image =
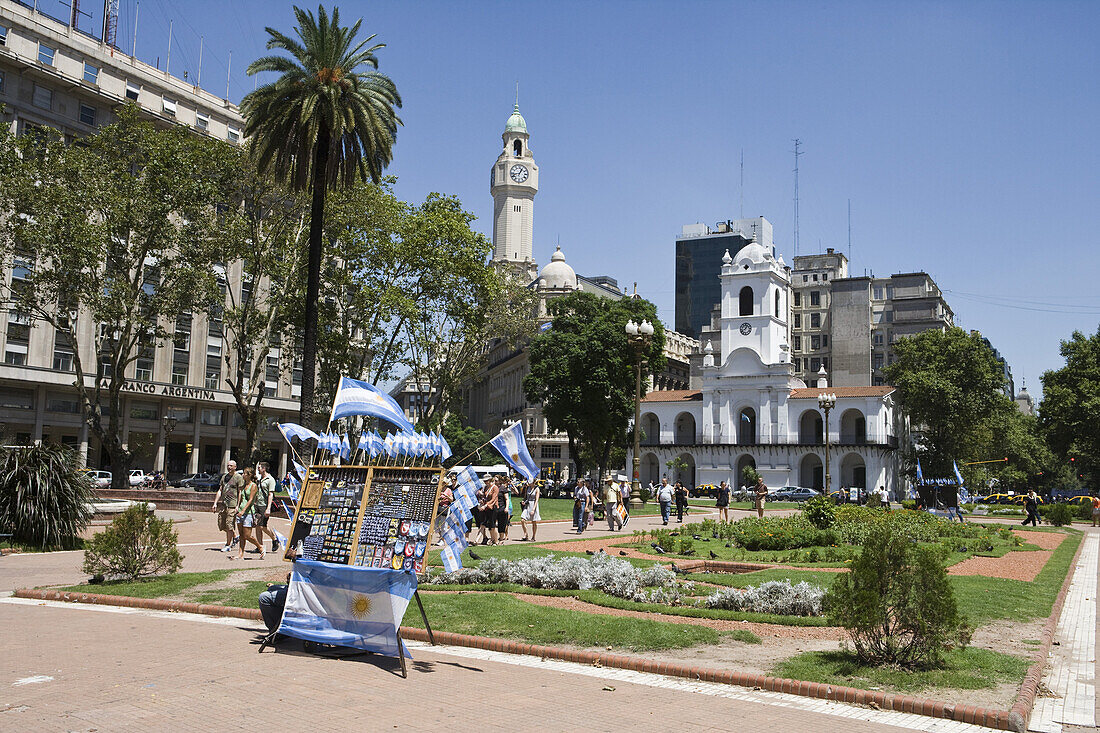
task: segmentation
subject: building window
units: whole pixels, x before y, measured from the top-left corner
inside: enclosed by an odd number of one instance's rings
[[[43,64],[53,66],[56,50],[44,44],[40,43],[38,53],[38,61]]]
[[[560,459],[562,454],[561,445],[551,445],[545,444],[541,446],[541,457],[544,459]]]
[[[796,357],[793,361],[793,367],[795,372],[801,371],[801,358]]]
[[[2,71],[0,71],[0,94],[4,94],[4,75]]]
[[[136,362],[135,379],[138,381],[152,381],[153,363],[154,365],[153,358],[138,358]]]
[[[231,142],[235,143],[239,142],[240,136],[240,129],[230,125],[227,129],[227,139]]]
[[[14,389],[6,388],[0,391],[0,408],[33,410],[35,406],[35,396],[33,390]]]
[[[873,287],[873,298],[876,300],[883,300],[883,289],[880,287]]]
[[[828,335],[822,335],[821,338],[821,344],[823,348],[827,348],[828,346]]]
[[[812,280],[815,282],[817,282],[819,278],[818,275],[819,274],[814,273],[812,276]]]
[[[877,370],[882,369],[884,361],[884,357],[882,353],[877,353],[873,355],[873,368]]]
[[[820,328],[820,313],[813,313],[810,317],[810,328]]]
[[[175,118],[177,109],[175,100],[166,97],[162,97],[162,109],[164,114]]]
[[[4,363],[17,366],[25,366],[27,355],[25,351],[19,351],[19,347],[9,345],[5,351]]]
[[[52,110],[52,102],[53,92],[48,88],[35,84],[33,88],[32,104],[37,107],[48,110]]]
[[[5,46],[6,44],[8,29],[5,25],[0,25],[0,46]]]
[[[196,128],[202,131],[207,132],[209,129],[209,117],[199,111],[196,115]]]
[[[822,275],[822,279],[823,281],[827,281],[828,279],[828,273],[823,273]]]
[[[140,87],[136,84],[132,82],[127,82],[126,87],[126,92],[125,94],[126,98],[132,101],[137,101],[139,96]]]
[[[805,273],[802,277],[802,281],[805,283],[808,282],[809,278],[807,274],[806,276]]]
[[[98,78],[99,68],[89,63],[85,62],[83,66],[83,75],[84,81],[95,86],[97,84]]]
[[[810,306],[820,306],[820,291],[810,291]]]
[[[802,347],[801,336],[796,335],[793,339],[794,345],[794,350],[801,351]]]
[[[892,310],[889,310],[885,311],[885,320],[888,324],[893,322],[893,312]]]
[[[92,126],[96,125],[97,110],[93,107],[87,105],[81,104],[80,107],[79,117],[81,122],[86,125]]]
[[[796,308],[801,306],[801,293],[796,291],[793,296],[793,304]]]
[[[201,425],[222,426],[225,424],[225,415],[224,410],[218,409],[204,409],[201,412],[200,419]]]
[[[193,408],[169,407],[166,411],[168,417],[173,418],[179,423],[193,423]]]
[[[815,373],[819,371],[821,367],[820,358],[810,358],[810,371]]]
[[[816,350],[820,349],[821,345],[821,337],[818,335],[812,335],[811,338],[811,350]]]
[[[69,372],[73,371],[73,352],[65,348],[56,345],[53,356],[53,367],[54,371]]]
[[[739,316],[749,316],[753,315],[753,289],[749,286],[745,286],[740,290],[739,297]]]
[[[57,393],[47,393],[46,410],[52,412],[73,413],[77,413],[81,410],[76,396],[72,395]]]
[[[826,357],[822,357],[822,368],[828,370],[828,358]]]
[[[132,403],[130,411],[130,417],[134,419],[149,420],[155,420],[159,419],[158,408],[156,404],[146,403]]]
[[[171,380],[173,385],[186,385],[188,376],[188,365],[186,362],[174,361],[172,367],[172,371]]]
[[[781,301],[780,298],[780,292],[777,290],[774,297],[775,303],[775,309],[774,314],[778,319],[780,316]]]
[[[801,322],[802,320],[801,314],[794,314],[794,328],[801,328],[802,324]]]
[[[883,334],[873,334],[873,343],[880,346],[883,342]]]

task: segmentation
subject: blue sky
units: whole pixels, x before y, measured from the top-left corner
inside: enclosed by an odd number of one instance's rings
[[[497,154],[517,82],[541,178],[535,209],[535,258],[545,264],[558,240],[570,263],[582,274],[609,274],[656,302],[666,323],[673,320],[673,242],[682,224],[737,218],[740,213],[739,157],[745,151],[744,215],[771,219],[778,248],[789,262],[793,253],[793,138],[801,138],[801,253],[848,246],[847,201],[852,200],[852,274],[928,271],[945,291],[960,326],[983,331],[1010,361],[1018,389],[1023,377],[1037,396],[1041,371],[1061,365],[1057,342],[1077,329],[1093,334],[1100,322],[1097,243],[1100,226],[1100,159],[1096,127],[1100,111],[1100,2],[669,2],[344,2],[340,10],[386,43],[380,69],[396,81],[405,101],[394,163],[399,195],[415,202],[433,190],[458,195],[488,235],[491,213],[486,172]],[[121,0],[120,46],[130,47],[138,1],[138,56],[153,63],[166,60],[169,18],[174,28],[171,72],[196,78],[200,35],[204,36],[202,86],[223,95],[231,51],[230,96],[237,102],[255,83],[243,71],[263,51],[265,25],[289,31],[294,20],[289,2]],[[68,11],[56,0],[38,0],[44,9],[62,16]]]

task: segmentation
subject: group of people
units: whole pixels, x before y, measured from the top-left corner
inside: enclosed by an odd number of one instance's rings
[[[475,529],[479,532],[476,541],[483,545],[499,545],[508,540],[513,513],[513,497],[517,498],[521,507],[520,520],[523,536],[519,541],[535,541],[538,524],[541,520],[539,505],[541,491],[537,482],[524,483],[514,482],[506,477],[489,476],[476,494],[477,503],[471,510],[471,518],[466,525],[466,537],[468,542]],[[454,501],[457,478],[455,474],[449,474],[440,497],[440,518],[446,515],[445,509]]]
[[[219,487],[213,501],[212,510],[217,516],[219,530],[225,532],[225,546],[221,549],[233,560],[233,549],[238,548],[237,560],[245,557],[245,546],[250,543],[259,550],[261,560],[265,558],[264,535],[271,539],[271,551],[278,551],[281,544],[285,550],[285,540],[279,537],[268,525],[278,484],[267,462],[258,462],[255,467],[246,467],[238,473],[236,460],[229,460],[219,482]]]
[[[601,503],[610,531],[620,531],[630,519],[630,485],[625,482],[616,482],[612,477],[606,477],[601,491],[597,494],[595,489],[589,487],[587,479],[579,479],[574,490],[573,525],[579,535],[594,522],[596,505]]]

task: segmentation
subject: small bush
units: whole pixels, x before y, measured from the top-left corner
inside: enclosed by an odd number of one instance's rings
[[[144,503],[131,506],[115,518],[103,532],[96,533],[86,545],[84,556],[83,571],[91,575],[99,575],[135,580],[140,577],[177,572],[182,565],[182,556],[176,546],[178,536],[171,521],[158,519],[148,510],[148,506]]]
[[[788,550],[814,546],[831,546],[840,542],[839,536],[832,529],[822,530],[815,527],[801,515],[784,517],[746,518],[729,524],[730,536],[736,544],[748,550]]]
[[[1068,525],[1072,523],[1076,511],[1074,506],[1066,503],[1056,503],[1048,506],[1044,517],[1053,525],[1059,527]]]
[[[914,499],[903,499],[901,504],[904,509],[912,510],[916,510],[917,506],[917,501]]]
[[[689,555],[694,553],[694,543],[692,539],[686,538],[679,539],[678,545],[677,554],[684,555]]]
[[[894,527],[883,524],[873,528],[865,538],[863,550],[852,564],[850,573],[840,575],[825,596],[823,606],[830,623],[844,627],[852,640],[855,652],[861,661],[871,664],[892,664],[902,667],[923,668],[939,664],[946,649],[966,646],[969,642],[970,632],[964,619],[960,617],[939,549],[916,544]]]
[[[1091,521],[1092,513],[1092,506],[1091,502],[1083,502],[1076,505],[1076,518],[1085,521]]]
[[[793,586],[789,580],[764,582],[759,587],[749,586],[743,590],[736,588],[723,588],[705,599],[703,605],[708,608],[793,616],[820,616],[822,611],[822,600],[825,594],[824,589],[806,582],[801,582]]]
[[[835,519],[836,509],[836,505],[832,500],[825,496],[818,496],[804,503],[801,509],[803,516],[812,524],[819,529],[827,529],[832,526]]]
[[[647,504],[653,497],[653,493],[648,487],[644,486],[640,486],[639,490],[639,494],[640,500],[643,505]]]
[[[76,454],[71,449],[61,446],[43,444],[29,447],[13,447],[0,450],[0,532],[13,534],[11,542],[41,549],[75,546],[79,533],[86,527],[92,515],[90,503],[94,497],[94,488],[89,477],[79,470]]]

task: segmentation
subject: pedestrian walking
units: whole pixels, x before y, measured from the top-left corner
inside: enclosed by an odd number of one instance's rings
[[[265,534],[271,539],[271,551],[276,553],[280,548],[280,542],[276,533],[268,526],[277,486],[275,478],[270,473],[270,468],[267,462],[262,461],[257,463],[256,470],[258,494],[256,502],[255,532],[259,541],[263,543]]]
[[[498,540],[501,545],[507,540],[509,531],[512,512],[512,505],[511,498],[513,491],[513,485],[510,479],[501,479],[500,484],[500,492],[498,500],[497,523]]]
[[[661,484],[657,489],[656,494],[661,509],[661,513],[664,526],[669,523],[671,511],[671,507],[674,497],[674,489],[669,485],[667,477],[663,477]]]
[[[675,490],[675,500],[677,515],[677,519],[678,523],[682,523],[684,514],[686,512],[688,500],[688,490],[681,482],[677,482]]]
[[[768,492],[768,488],[765,484],[762,477],[758,476],[754,490],[755,498],[755,507],[759,518],[763,518],[764,514],[764,502]]]
[[[254,470],[250,467],[246,467],[243,472],[242,479],[244,486],[238,493],[237,522],[237,527],[239,535],[239,554],[237,559],[244,559],[246,542],[251,542],[260,550],[260,560],[265,559],[266,553],[260,540],[253,536],[252,530],[255,525],[255,517],[257,510],[256,502],[258,491]],[[232,554],[229,559],[233,559]]]
[[[496,545],[498,540],[497,519],[497,511],[499,504],[499,489],[496,477],[491,477],[486,482],[483,494],[479,501],[478,510],[479,508],[478,523],[480,544],[485,545],[489,544]]]
[[[238,493],[243,484],[242,478],[237,472],[237,463],[230,459],[226,464],[225,472],[220,479],[219,488],[214,498],[212,509],[217,515],[218,528],[225,533],[226,543],[221,552],[229,553],[236,541],[236,513],[238,497]]]
[[[720,521],[729,523],[730,487],[724,479],[718,487],[716,505],[719,511]]]
[[[622,529],[622,521],[618,512],[618,508],[621,497],[619,489],[615,484],[611,477],[606,477],[605,483],[603,499],[605,515],[610,531],[614,531]]]
[[[538,523],[541,519],[539,509],[539,503],[541,492],[537,482],[531,482],[526,488],[521,505],[521,527],[525,535],[520,541],[535,541]],[[530,536],[527,528],[528,522],[531,526]]]
[[[1092,499],[1092,526],[1096,527],[1100,521],[1100,496],[1094,496]]]
[[[1025,510],[1027,515],[1022,524],[1026,526],[1030,522],[1034,528],[1038,523],[1038,502],[1034,490],[1030,490],[1025,500]],[[1095,522],[1095,514],[1094,516],[1094,524]]]
[[[629,523],[630,519],[631,501],[631,484],[621,479],[620,486],[620,491],[621,497],[620,505],[623,511],[623,526]]]
[[[579,510],[579,516],[577,528],[577,533],[581,535],[588,524],[590,508],[593,502],[593,498],[585,480],[582,479],[578,481],[578,485],[575,496],[575,509]]]

